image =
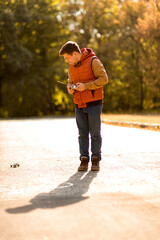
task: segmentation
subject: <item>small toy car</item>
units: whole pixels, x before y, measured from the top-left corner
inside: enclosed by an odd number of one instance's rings
[[[20,166],[21,165],[17,162],[18,163],[14,163],[9,166],[12,168],[16,168]]]

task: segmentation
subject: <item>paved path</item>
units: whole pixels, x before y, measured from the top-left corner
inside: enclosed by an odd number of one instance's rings
[[[76,171],[79,164],[78,156],[77,131],[74,118],[58,119],[40,119],[0,121],[0,240],[7,240],[96,240],[155,240],[159,239],[160,233],[160,133],[158,132],[130,128],[109,126],[105,124],[102,124],[103,145],[102,150],[103,160],[101,163],[101,172],[95,173],[90,171],[83,173]],[[10,163],[19,162],[20,168],[10,168]]]

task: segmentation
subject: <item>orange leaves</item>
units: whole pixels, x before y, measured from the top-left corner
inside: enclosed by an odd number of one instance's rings
[[[137,28],[138,32],[145,36],[146,35],[147,37],[151,35],[152,34],[151,38],[152,37],[157,37],[157,35],[160,36],[160,12],[157,6],[158,2],[158,1],[153,0],[149,0],[147,4],[146,2],[147,6],[146,11],[143,18],[139,18],[138,21]]]

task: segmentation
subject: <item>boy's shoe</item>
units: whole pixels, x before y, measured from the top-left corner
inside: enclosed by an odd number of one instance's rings
[[[100,169],[100,163],[98,162],[100,162],[98,158],[97,157],[93,157],[92,160],[91,172],[92,171],[99,171]]]
[[[79,168],[78,166],[78,171],[87,171],[88,169],[88,158],[84,156],[85,157],[81,157],[81,162]]]

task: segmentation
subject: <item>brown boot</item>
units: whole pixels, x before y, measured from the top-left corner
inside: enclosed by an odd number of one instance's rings
[[[99,171],[100,169],[99,159],[97,157],[93,157],[92,160],[91,172],[92,171]]]
[[[81,162],[79,168],[78,166],[78,171],[87,171],[88,169],[88,158],[84,156],[85,157],[81,157]]]

